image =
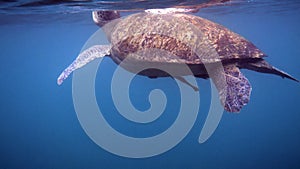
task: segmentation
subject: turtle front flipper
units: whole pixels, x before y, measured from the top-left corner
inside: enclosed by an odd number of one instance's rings
[[[100,58],[105,56],[110,55],[110,51],[111,47],[110,45],[95,45],[85,50],[81,53],[79,55],[65,70],[61,73],[57,80],[57,84],[60,85],[63,83],[63,82],[73,71],[82,67],[93,60],[97,58]]]
[[[191,87],[194,91],[199,91],[199,88],[196,86],[195,86],[186,80],[184,77],[180,76],[176,76],[173,78],[175,78],[180,81],[186,84]]]
[[[214,82],[219,92],[220,98],[220,99],[226,111],[231,112],[239,112],[242,108],[244,106],[249,102],[252,88],[247,78],[240,72],[239,68],[234,65],[225,65],[224,67],[224,71],[220,71],[214,72],[214,77],[211,78]],[[220,79],[224,78],[225,76],[225,83],[221,83]]]

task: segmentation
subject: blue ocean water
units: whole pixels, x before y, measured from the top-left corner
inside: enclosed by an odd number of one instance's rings
[[[200,90],[200,107],[197,119],[193,127],[186,137],[176,146],[167,152],[153,157],[137,159],[121,157],[110,153],[100,147],[91,140],[84,131],[79,122],[73,105],[72,94],[72,79],[67,79],[61,87],[56,84],[56,80],[61,71],[77,56],[85,42],[93,33],[99,29],[92,21],[90,11],[86,9],[81,11],[76,8],[76,12],[48,12],[44,9],[54,10],[53,6],[47,6],[32,8],[24,12],[25,7],[19,10],[6,4],[5,10],[1,10],[0,23],[0,46],[1,56],[0,77],[1,81],[0,88],[1,93],[0,102],[0,168],[6,169],[17,168],[43,168],[47,169],[58,168],[103,168],[107,169],[124,168],[132,169],[139,168],[184,168],[193,169],[206,168],[210,169],[229,168],[292,168],[300,168],[300,84],[277,76],[242,70],[251,83],[253,88],[250,103],[238,114],[234,114],[225,112],[214,134],[203,144],[198,144],[198,138],[208,112],[210,101],[210,81],[201,79],[197,80]],[[202,10],[195,14],[221,24],[238,33],[252,42],[269,56],[266,61],[300,79],[299,57],[300,53],[300,5],[298,1],[254,0],[235,3],[231,5],[210,7]],[[120,116],[114,106],[109,92],[112,74],[117,65],[109,58],[105,58],[100,65],[96,80],[96,92],[98,103],[107,121],[118,131],[129,136],[140,137],[149,137],[162,132],[172,125],[177,116],[180,102],[178,88],[172,78],[150,79],[138,76],[133,80],[130,92],[130,97],[134,105],[142,111],[149,107],[148,97],[150,90],[158,88],[163,89],[168,99],[168,104],[164,113],[158,120],[148,124],[138,124],[131,122]]]

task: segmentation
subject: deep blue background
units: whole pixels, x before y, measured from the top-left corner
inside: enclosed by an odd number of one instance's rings
[[[187,168],[300,168],[300,84],[280,77],[243,70],[253,86],[251,101],[239,114],[224,113],[223,117],[214,135],[205,144],[198,144],[197,140],[208,111],[210,99],[210,86],[209,81],[201,79],[197,80],[200,87],[201,103],[198,118],[193,128],[186,138],[173,149],[163,154],[151,158],[141,159],[130,159],[116,156],[105,151],[92,142],[84,132],[79,123],[72,102],[72,84],[70,78],[61,86],[57,86],[56,79],[59,74],[76,56],[85,42],[98,28],[91,21],[89,13],[83,13],[79,15],[88,21],[78,21],[69,14],[64,15],[63,20],[53,19],[52,15],[45,19],[36,17],[34,22],[4,22],[4,20],[19,19],[18,16],[1,16],[0,35],[0,160],[0,168],[41,168],[45,169],[58,168]],[[288,72],[300,79],[300,9],[282,9],[278,6],[266,8],[258,5],[236,11],[234,7],[218,7],[201,11],[198,15],[222,24],[250,40],[269,56],[267,60],[275,66]],[[146,136],[157,134],[168,127],[176,117],[176,110],[177,104],[168,105],[167,112],[155,123],[142,127],[145,131],[137,129],[140,125],[131,123],[119,117],[109,101],[101,105],[101,99],[111,97],[101,94],[107,91],[112,72],[116,65],[108,58],[101,64],[97,78],[98,88],[96,89],[99,103],[106,111],[106,117],[113,127],[122,132],[129,135]],[[141,109],[145,109],[150,105],[147,101],[148,94],[151,88],[161,87],[165,89],[170,102],[180,103],[179,96],[176,85],[171,78],[159,79],[150,79],[143,77],[137,77],[133,82],[134,89],[131,93],[132,102]]]

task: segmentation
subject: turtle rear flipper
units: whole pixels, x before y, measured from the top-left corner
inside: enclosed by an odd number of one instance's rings
[[[251,70],[253,70],[259,72],[273,74],[281,76],[282,78],[286,78],[299,82],[299,80],[293,77],[287,73],[277,68],[276,68],[268,63],[268,62],[263,59],[257,59],[257,61],[251,62],[241,63],[240,62],[239,67],[244,68]]]
[[[57,80],[57,84],[60,85],[61,85],[66,78],[74,71],[82,67],[93,60],[97,58],[100,58],[105,56],[110,55],[110,51],[111,47],[110,45],[95,45],[85,50],[81,53],[79,55],[65,70],[61,73]]]
[[[240,71],[236,66],[225,66],[224,69],[226,78],[227,86],[227,92],[226,96],[225,107],[226,111],[233,112],[239,112],[242,108],[244,106],[249,102],[252,88],[251,87],[250,83],[248,80]]]
[[[224,71],[220,69],[215,69],[215,73],[214,71],[212,75],[212,80],[213,80],[219,92],[219,96],[222,103],[226,111],[231,112],[239,112],[242,108],[244,106],[249,102],[252,88],[247,78],[240,72],[239,68],[232,64],[233,65],[225,65],[224,67]]]

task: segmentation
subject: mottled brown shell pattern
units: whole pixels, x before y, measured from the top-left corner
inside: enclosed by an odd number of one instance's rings
[[[196,16],[185,14],[163,14],[137,13],[129,16],[120,21],[113,29],[110,36],[112,47],[111,55],[114,60],[121,61],[130,55],[135,61],[149,62],[170,63],[200,64],[207,63],[212,63],[229,59],[260,58],[265,55],[251,43],[239,35],[218,24]],[[171,55],[163,55],[159,52],[154,52],[150,49],[157,49],[169,52]]]

